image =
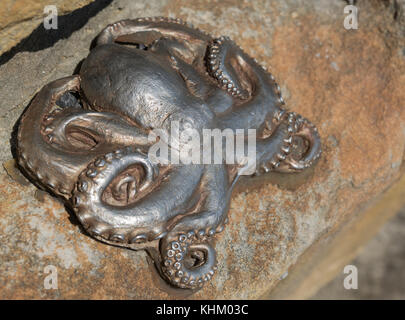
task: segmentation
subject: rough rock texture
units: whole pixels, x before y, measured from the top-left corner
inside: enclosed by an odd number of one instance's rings
[[[405,239],[405,210],[402,210],[400,213],[385,225],[374,239],[368,243],[366,247],[361,252],[358,257],[350,263],[358,268],[358,290],[346,290],[343,285],[345,274],[340,273],[338,277],[318,292],[312,299],[398,299],[405,300],[405,275],[403,271],[405,267],[405,248],[403,244]]]
[[[378,232],[385,223],[405,208],[405,175],[401,175],[403,176],[396,182],[384,193],[371,201],[365,210],[361,210],[360,214],[349,216],[347,220],[320,237],[300,256],[298,262],[289,268],[289,276],[278,283],[275,289],[270,288],[269,292],[265,293],[262,297],[273,299],[306,299],[314,296],[319,289],[335,278],[337,274],[342,274],[346,265],[350,265],[361,250]],[[360,276],[364,276],[364,269],[359,270]],[[369,269],[379,268],[370,264]],[[385,250],[391,250],[394,248],[385,248]],[[374,251],[378,251],[378,248],[373,248]],[[343,287],[343,281],[339,284]],[[361,285],[364,290],[364,283]],[[393,261],[387,261],[388,264]]]
[[[403,12],[397,1],[357,1],[360,14],[358,30],[346,30],[343,26],[345,2],[327,0],[312,2],[300,0],[278,1],[210,1],[206,0],[144,1],[119,0],[114,2],[67,39],[58,41],[53,47],[37,52],[22,52],[0,67],[0,160],[8,170],[0,169],[0,298],[172,298],[177,296],[161,288],[148,263],[144,252],[135,252],[102,244],[85,235],[60,203],[46,195],[38,198],[35,186],[21,184],[11,165],[10,137],[13,126],[32,97],[47,82],[74,73],[76,65],[88,54],[90,42],[107,22],[142,16],[167,15],[183,18],[211,33],[228,35],[271,70],[280,84],[288,107],[310,119],[319,128],[324,150],[322,158],[308,179],[295,191],[269,182],[257,189],[235,194],[231,205],[230,223],[218,239],[216,245],[220,269],[211,283],[191,297],[215,299],[258,298],[276,286],[289,268],[298,262],[301,255],[322,236],[338,228],[357,214],[399,178],[402,173],[405,147],[405,110],[403,103],[405,96],[405,58]],[[58,269],[58,290],[44,290],[44,268],[52,264]]]
[[[57,7],[59,16],[65,14],[83,6],[93,1],[94,0],[53,0],[52,2],[45,0],[2,0],[0,7],[0,54],[8,50],[15,45],[21,40],[26,37],[43,21],[44,13],[44,7],[48,5],[54,5]]]

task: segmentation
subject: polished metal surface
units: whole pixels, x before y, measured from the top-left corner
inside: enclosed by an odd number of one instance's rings
[[[137,250],[144,249],[148,251],[162,277],[172,286],[191,289],[199,288],[212,278],[216,269],[216,255],[212,242],[216,234],[222,231],[228,219],[227,215],[232,190],[240,177],[242,164],[218,163],[164,164],[151,161],[149,151],[156,142],[150,139],[151,130],[159,129],[170,131],[172,122],[179,122],[180,130],[190,128],[201,134],[204,129],[256,130],[255,170],[251,175],[259,175],[270,171],[297,172],[314,165],[321,152],[320,139],[316,129],[309,121],[293,112],[283,110],[284,101],[274,77],[227,37],[215,38],[178,19],[156,17],[121,21],[108,26],[99,35],[95,46],[81,66],[80,73],[49,83],[38,93],[22,117],[18,133],[18,158],[21,168],[40,186],[65,199],[89,234],[104,242]]]

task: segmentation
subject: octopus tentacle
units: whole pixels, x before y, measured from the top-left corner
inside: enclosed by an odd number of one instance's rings
[[[278,96],[280,104],[284,104],[283,99],[280,99],[280,88],[275,81],[274,76],[267,71],[265,67],[259,65],[256,59],[253,59],[238,46],[227,36],[223,36],[212,40],[208,48],[207,61],[208,72],[217,80],[220,86],[231,94],[241,99],[246,99],[254,95],[269,94],[269,91],[276,93]],[[246,74],[241,75],[240,71]]]
[[[221,87],[232,95],[237,98],[243,99],[247,99],[249,96],[249,91],[243,87],[236,74],[236,69],[227,67],[226,65],[230,60],[230,53],[235,46],[230,40],[229,37],[225,37],[214,39],[211,43],[208,48],[207,63],[208,72],[216,79]]]
[[[192,232],[179,234],[177,238],[164,238],[161,252],[163,258],[162,269],[163,274],[171,284],[181,288],[194,289],[201,287],[207,282],[210,281],[214,273],[217,268],[216,255],[215,249],[209,244],[207,236]]]
[[[279,125],[271,137],[257,141],[257,165],[256,176],[274,170],[281,172],[292,172],[299,171],[312,166],[321,154],[320,138],[316,128],[307,120],[294,112],[288,113],[287,120]],[[302,151],[297,155],[293,154],[296,147],[296,137],[302,137],[308,145],[300,147]]]
[[[69,199],[76,180],[79,174],[94,158],[120,146],[133,145],[146,145],[150,144],[145,134],[117,114],[88,112],[76,106],[62,109],[56,105],[58,99],[66,93],[71,91],[76,92],[80,90],[80,81],[78,76],[71,76],[52,82],[44,87],[36,96],[23,116],[18,131],[18,160],[20,165],[28,175],[41,185],[49,189],[54,193]],[[35,153],[32,147],[36,148]]]
[[[317,130],[308,120],[294,113],[288,113],[281,107],[285,104],[281,94],[281,90],[273,76],[227,37],[221,37],[212,41],[209,47],[207,57],[207,65],[208,71],[217,81],[221,87],[234,97],[246,102],[220,118],[222,128],[246,128],[258,130],[258,146],[262,148],[263,155],[258,157],[266,160],[259,161],[259,170],[255,173],[267,172],[274,169],[278,171],[287,172],[302,170],[311,166],[319,157],[321,153],[320,140]],[[294,149],[296,137],[301,137],[307,145],[301,147],[301,158],[295,160],[290,151]],[[276,146],[278,139],[273,136],[278,128],[284,121],[287,125],[284,138]],[[273,147],[265,146],[270,143]]]
[[[53,143],[58,145],[63,148],[68,149],[69,152],[76,152],[81,149],[74,145],[75,140],[80,140],[80,134],[84,135],[87,134],[88,139],[101,140],[94,143],[100,143],[112,145],[131,146],[129,145],[146,146],[152,144],[148,139],[147,133],[139,129],[127,121],[121,116],[117,114],[109,112],[91,112],[78,108],[68,108],[55,114],[51,114],[47,117],[47,121],[43,123],[41,130],[46,135],[48,139],[52,138]],[[72,142],[71,134],[76,134],[76,139]],[[90,146],[93,150],[95,146],[90,145]]]
[[[221,119],[223,128],[236,128],[257,129],[261,131],[265,129],[265,120],[280,119],[285,111],[281,108],[285,101],[280,98],[280,88],[275,81],[273,76],[269,73],[231,40],[227,37],[221,37],[212,41],[209,46],[206,59],[208,72],[218,83],[220,87],[234,97],[244,101],[242,104],[235,107],[231,113],[226,113]]]
[[[311,167],[319,158],[322,152],[320,138],[317,128],[307,119],[293,112],[294,113],[289,113],[289,125],[291,128],[289,131],[290,136],[287,140],[287,146],[282,148],[283,153],[282,154],[280,165],[277,170],[281,172],[290,172],[299,171]],[[294,145],[294,141],[297,137],[301,137],[307,144],[305,153],[304,151],[297,160],[292,153],[292,150]]]
[[[210,243],[216,233],[222,232],[227,219],[228,207],[232,191],[232,187],[228,188],[228,171],[221,166],[212,165],[206,168],[206,171],[201,180],[201,185],[207,188],[202,206],[196,213],[182,217],[162,240],[161,248],[162,264],[162,271],[165,276],[172,284],[182,288],[187,288],[194,289],[202,286],[211,279],[216,269],[216,254],[215,250]],[[189,262],[194,259],[199,262]]]
[[[188,23],[180,19],[169,18],[165,17],[148,17],[119,21],[108,26],[100,33],[97,39],[97,45],[112,43],[119,40],[123,42],[127,42],[136,43],[140,42],[144,44],[149,44],[155,40],[163,36],[167,37],[171,36],[197,43],[201,45],[212,38],[208,34]]]
[[[280,162],[289,154],[291,147],[292,140],[291,137],[292,132],[290,130],[292,126],[285,123],[281,123],[271,137],[266,139],[257,141],[256,144],[257,149],[256,160],[257,161],[256,168],[256,175],[269,172],[269,171],[277,169],[280,165]]]
[[[194,63],[195,59],[190,59],[189,51],[190,50],[185,42],[172,37],[162,37],[157,39],[148,46],[148,50],[157,54],[166,56],[175,70],[180,74],[188,88],[196,97],[205,98],[210,95],[213,88],[215,89],[215,84],[206,81],[206,75],[201,73],[200,71],[196,69]]]
[[[100,157],[90,164],[80,175],[72,199],[72,204],[78,218],[90,234],[103,240],[110,240],[119,243],[133,244],[141,241],[151,241],[161,237],[166,233],[171,219],[195,204],[194,191],[183,182],[186,174],[189,178],[188,182],[195,186],[201,177],[202,169],[194,166],[178,167],[165,174],[165,180],[158,173],[158,167],[149,160],[148,156],[139,150],[129,148],[119,149]],[[123,190],[129,194],[131,199],[122,204],[118,204],[105,198],[105,193],[109,186],[113,185],[116,177],[125,172],[130,172],[123,179],[133,178],[122,182],[133,184],[127,186],[136,190]],[[117,189],[121,189],[122,181],[118,181]],[[167,199],[176,199],[168,204]]]
[[[321,153],[320,140],[316,129],[309,121],[293,112],[287,114],[287,118],[275,130],[269,138],[256,140],[256,167],[255,176],[275,170],[279,172],[292,172],[299,171],[312,166],[319,157]],[[295,139],[300,136],[307,142],[307,146],[300,146],[301,149],[297,156],[295,153],[297,148]],[[246,145],[245,150],[250,146]]]
[[[178,220],[170,233],[177,233],[186,230],[191,230],[197,233],[204,234],[211,236],[215,235],[219,227],[223,224],[227,214],[232,191],[229,187],[229,180],[228,171],[220,165],[210,165],[205,167],[205,171],[198,186],[202,195],[201,202],[201,208],[195,213],[191,215],[187,215]]]
[[[275,82],[274,77],[238,47],[227,36],[213,40],[209,48],[207,58],[207,67],[209,72],[218,82],[221,87],[233,96],[242,100],[250,99],[230,114],[226,114],[221,121],[223,127],[259,129],[259,143],[262,147],[264,155],[260,157],[267,160],[259,161],[259,172],[267,172],[273,169],[285,172],[301,170],[311,166],[321,154],[320,139],[316,129],[309,121],[294,113],[288,113],[281,107],[284,103],[279,85]],[[302,155],[302,159],[294,159],[290,155],[293,147],[295,137],[302,137],[308,145],[306,153]],[[286,135],[277,146],[278,139],[273,136],[283,122],[287,122]],[[273,147],[265,146],[270,143]],[[262,120],[265,113],[265,121]]]
[[[50,83],[41,89],[35,97],[21,119],[21,123],[18,130],[18,160],[19,164],[30,177],[37,181],[43,186],[48,188],[56,194],[68,198],[73,188],[75,178],[84,166],[95,156],[90,153],[82,155],[82,157],[73,157],[65,152],[61,151],[45,138],[41,132],[41,128],[47,116],[55,106],[57,100],[65,93],[69,91],[79,91],[80,82],[78,76],[70,76]],[[57,168],[50,173],[50,168]]]

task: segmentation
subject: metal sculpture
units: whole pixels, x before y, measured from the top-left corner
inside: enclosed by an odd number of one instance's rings
[[[81,66],[79,74],[54,81],[45,86],[36,96],[22,117],[18,133],[18,158],[20,166],[40,186],[65,199],[89,234],[104,242],[137,250],[144,249],[150,253],[162,277],[174,287],[197,289],[211,279],[216,269],[216,254],[211,241],[217,233],[222,231],[226,222],[231,192],[240,175],[236,169],[239,164],[155,164],[148,158],[148,151],[153,144],[147,136],[155,128],[169,129],[171,122],[178,121],[181,128],[192,128],[200,132],[206,128],[255,129],[257,133],[256,148],[256,175],[270,171],[295,172],[311,166],[321,153],[320,139],[316,129],[309,121],[292,112],[287,112],[281,107],[284,103],[274,77],[227,37],[215,38],[178,19],[158,17],[121,21],[108,26],[99,35],[95,46]]]

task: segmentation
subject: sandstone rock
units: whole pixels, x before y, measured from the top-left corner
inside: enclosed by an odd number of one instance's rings
[[[102,11],[68,39],[58,41],[53,47],[37,52],[22,52],[0,67],[0,142],[0,160],[10,172],[0,168],[0,298],[172,298],[177,296],[162,289],[147,262],[146,254],[105,245],[87,236],[59,202],[46,195],[39,201],[34,185],[23,185],[16,181],[9,162],[11,158],[10,137],[14,124],[32,97],[42,86],[50,81],[73,73],[77,64],[88,54],[90,42],[106,24],[120,19],[144,16],[165,15],[180,17],[211,33],[229,35],[250,54],[269,67],[281,86],[288,108],[295,110],[317,125],[322,139],[324,154],[315,169],[296,190],[269,181],[261,187],[234,195],[230,212],[230,223],[216,242],[220,269],[210,284],[191,297],[213,299],[258,298],[270,292],[281,280],[288,269],[299,262],[301,256],[324,236],[341,227],[369,205],[402,175],[405,145],[404,65],[403,11],[393,8],[393,1],[356,1],[360,11],[359,30],[346,30],[343,25],[345,1],[326,1],[312,2],[296,0],[255,2],[232,0],[222,2],[174,0],[163,3],[156,0],[140,1],[118,0]],[[44,267],[52,264],[58,269],[58,290],[44,290]]]
[[[3,0],[0,7],[0,54],[4,53],[30,34],[39,24],[43,22],[44,14],[44,7],[50,5],[49,1],[41,0]],[[58,10],[58,15],[63,15],[76,9],[84,6],[94,0],[54,0],[51,4],[56,6]]]

